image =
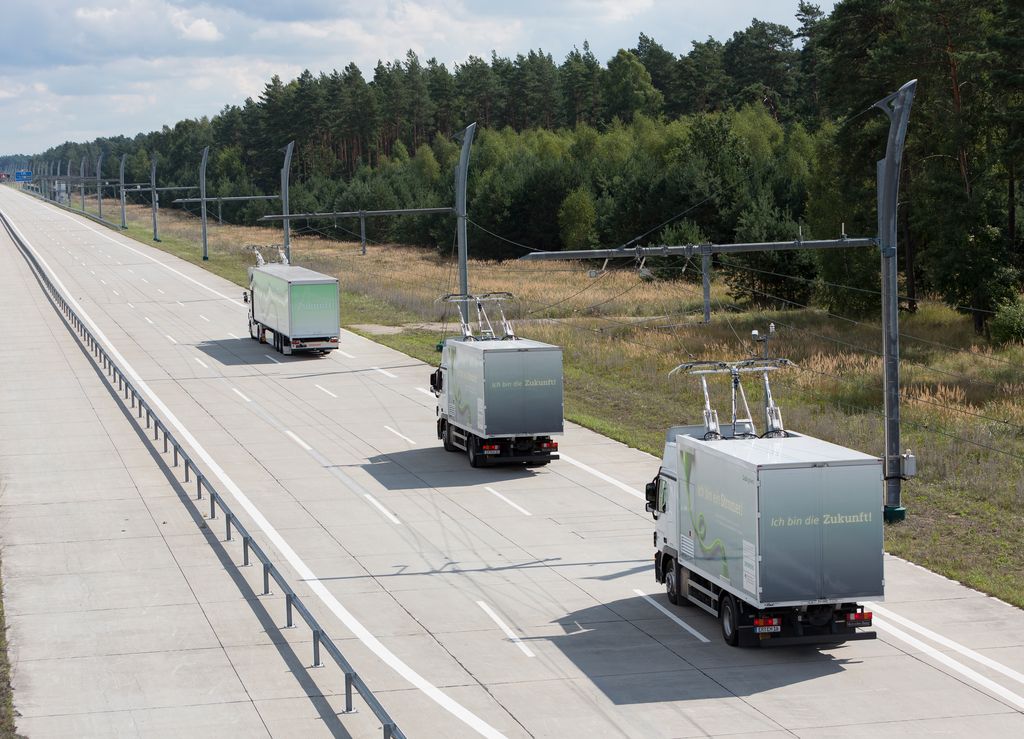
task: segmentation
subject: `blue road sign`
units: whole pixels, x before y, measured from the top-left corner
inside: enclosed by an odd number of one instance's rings
[[[30,182],[32,179],[32,172],[25,170],[15,171],[15,182]]]

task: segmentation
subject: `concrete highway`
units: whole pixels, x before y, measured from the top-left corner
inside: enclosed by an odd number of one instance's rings
[[[285,357],[249,339],[241,288],[179,259],[7,188],[0,188],[0,207],[138,378],[194,438],[193,454],[408,736],[644,736],[1024,735],[1024,612],[902,561],[886,557],[886,602],[873,605],[879,638],[830,649],[737,650],[723,644],[716,621],[696,609],[670,606],[652,576],[651,517],[643,511],[643,486],[657,471],[659,460],[572,424],[560,440],[562,460],[538,469],[471,469],[463,455],[444,452],[434,434],[434,399],[427,389],[429,366],[345,331],[338,350],[325,358]],[[45,733],[112,734],[124,714],[182,707],[156,730],[136,721],[137,733],[231,734],[209,722],[220,700],[239,714],[236,733],[377,735],[379,726],[365,706],[353,715],[338,715],[342,679],[334,665],[309,669],[311,636],[305,626],[279,633],[266,619],[283,625],[282,605],[263,595],[259,568],[234,570],[226,560],[241,562],[241,546],[202,528],[206,505],[191,509],[186,488],[176,490],[169,457],[148,449],[94,372],[87,392],[119,455],[134,454],[131,480],[167,487],[157,519],[172,516],[189,536],[164,536],[158,544],[180,565],[196,608],[208,615],[215,637],[209,664],[183,662],[173,668],[183,696],[154,695],[66,707],[44,689],[47,660],[15,659],[15,707]],[[61,403],[46,402],[50,384],[33,380],[35,358],[62,351],[82,375],[87,362],[54,310],[47,342],[4,339],[4,399],[39,399],[51,434],[93,418],[62,418]],[[18,488],[52,472],[18,437],[16,425],[0,426],[0,472],[9,464],[19,470],[2,498],[4,538],[17,535]],[[9,634],[14,655],[30,653],[42,638],[32,614],[54,619],[82,608],[64,594],[74,579],[54,578],[49,591],[37,583],[34,598],[53,607],[16,611]],[[55,539],[4,549],[5,598],[17,604],[17,578],[45,548],[76,542],[74,520],[66,520]],[[75,473],[91,479],[111,469],[111,445],[86,445],[66,458]],[[47,308],[40,289],[26,277],[2,304],[7,313],[29,315]],[[126,555],[107,559],[103,577],[131,577],[131,589],[162,588]],[[0,240],[3,270],[28,270],[6,234]],[[189,689],[217,672],[221,692],[239,694],[232,701]],[[136,623],[175,615],[149,612],[144,598],[121,614]],[[132,654],[142,665],[149,646],[141,642],[121,657],[130,676]],[[138,691],[141,679],[129,676],[104,691]],[[261,636],[249,643],[232,630]],[[189,649],[187,630],[176,646]]]

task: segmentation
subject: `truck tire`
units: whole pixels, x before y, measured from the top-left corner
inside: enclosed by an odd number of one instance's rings
[[[476,452],[476,439],[473,435],[467,434],[466,442],[467,454],[471,467],[476,468],[482,467],[484,462],[482,455]]]
[[[665,565],[664,580],[667,598],[672,605],[680,605],[685,600],[681,595],[679,589],[680,579],[680,568],[677,562],[672,558],[666,557],[667,561]]]
[[[728,593],[724,593],[721,599],[720,608],[720,618],[723,640],[730,646],[737,646],[739,637],[738,626],[738,606],[734,597]]]
[[[443,427],[442,436],[442,440],[444,449],[449,452],[454,452],[459,450],[452,442],[451,437],[451,424],[445,423]]]

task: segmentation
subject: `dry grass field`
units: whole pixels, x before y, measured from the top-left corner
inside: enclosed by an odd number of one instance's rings
[[[676,364],[694,359],[733,359],[752,355],[751,330],[778,326],[771,353],[792,359],[799,367],[775,374],[774,391],[788,427],[877,455],[882,453],[881,332],[878,320],[846,321],[817,310],[767,312],[738,310],[718,279],[713,285],[713,316],[710,325],[702,325],[700,286],[697,281],[642,281],[635,269],[615,269],[590,278],[592,266],[569,263],[470,262],[470,284],[472,292],[509,291],[517,298],[506,306],[520,335],[562,345],[565,357],[567,418],[660,456],[664,431],[669,425],[700,420],[699,392],[694,380],[667,374]],[[886,550],[1023,607],[1024,601],[1024,347],[994,348],[974,333],[969,319],[935,301],[923,301],[917,313],[901,315],[903,445],[918,455],[920,475],[903,486],[908,520],[886,528]],[[395,245],[372,245],[363,257],[357,243],[331,241],[314,234],[301,234],[306,225],[296,223],[292,249],[294,263],[339,276],[342,287],[341,323],[370,334],[376,324],[402,328],[373,338],[431,363],[443,328],[455,332],[453,307],[436,299],[458,288],[452,254]],[[212,225],[209,232],[210,261],[199,260],[199,223],[195,217],[161,210],[162,248],[243,285],[246,266],[255,263],[249,244],[268,246],[280,239],[280,230]],[[130,234],[152,244],[148,208],[133,206]],[[727,386],[712,387],[713,401],[724,421],[729,413]],[[746,384],[756,419],[761,396],[756,382]],[[628,480],[637,487],[646,480]]]

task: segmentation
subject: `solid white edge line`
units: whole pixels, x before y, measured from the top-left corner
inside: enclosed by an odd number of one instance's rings
[[[491,608],[488,604],[483,601],[476,601],[477,605],[491,618],[506,635],[527,657],[535,657],[534,653],[524,644],[519,636],[514,633],[511,629]]]
[[[482,735],[491,739],[504,739],[504,735],[432,684],[390,650],[344,607],[334,594],[318,581],[315,574],[266,518],[259,509],[139,375],[70,293],[50,266],[12,222],[12,227],[37,258],[81,318],[91,329],[99,341],[106,346],[112,357],[133,380],[139,390],[147,395],[166,420],[181,436],[182,441],[191,447],[264,533],[275,547],[295,570],[298,577],[307,581],[310,588],[353,635],[366,645],[379,658],[411,684],[444,709]]]
[[[432,392],[421,387],[416,387],[416,391],[417,390],[431,397],[431,398],[435,398],[436,397]]]
[[[709,639],[660,604],[643,591],[639,589],[634,589],[633,592],[641,597],[660,612],[699,640],[704,643],[709,643]]]
[[[1024,674],[1010,668],[980,653],[952,640],[872,602],[866,602],[862,605],[867,609],[916,632],[935,642],[955,651],[1018,682],[1024,684]]]
[[[384,515],[396,525],[401,525],[401,521],[394,514],[381,504],[378,500],[368,493],[364,493],[364,497]]]
[[[287,429],[284,429],[285,433],[297,443],[301,447],[307,451],[311,451],[312,447],[303,440],[293,432]]]
[[[527,516],[532,516],[532,514],[528,511],[514,502],[491,487],[485,485],[485,489],[509,505]]]
[[[319,389],[323,392],[334,398],[337,398],[338,396],[329,390],[318,384],[315,384],[315,387]]]
[[[195,361],[205,368],[209,369],[209,367],[204,361],[197,357],[194,357]]]
[[[395,435],[405,440],[409,443],[415,445],[416,443],[414,440],[392,428],[391,426],[386,425],[383,427]]]
[[[392,378],[397,379],[397,375],[390,372],[379,367],[374,366],[370,368],[383,374],[388,377]]]
[[[888,623],[873,618],[873,626],[889,633],[937,661],[943,664],[986,689],[1013,704],[1020,710],[1024,710],[1024,698],[972,669],[955,660],[951,657]]]
[[[232,387],[232,391],[238,395],[240,397],[246,402],[252,402],[250,398],[249,398],[236,388]]]
[[[559,451],[559,458],[585,471],[640,499],[645,500],[644,494],[637,490],[585,464],[578,461]]]
[[[283,363],[279,360],[268,354],[264,354],[265,357],[269,359],[273,362],[277,364],[281,364]]]

